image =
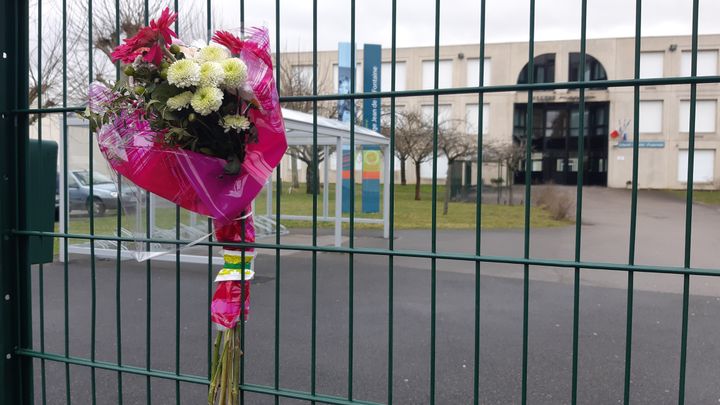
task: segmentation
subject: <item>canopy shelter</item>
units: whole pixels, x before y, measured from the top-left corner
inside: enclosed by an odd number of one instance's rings
[[[342,218],[342,160],[340,152],[344,145],[350,145],[350,124],[317,115],[317,123],[315,127],[313,114],[287,109],[283,109],[288,145],[293,146],[313,145],[314,129],[316,127],[317,147],[323,149],[325,159],[322,164],[323,176],[323,191],[322,214],[318,216],[317,221],[335,222],[335,245],[340,247],[342,238],[342,222],[349,222],[348,218]],[[390,166],[389,139],[381,134],[364,127],[354,125],[354,142],[355,146],[373,145],[381,148],[383,155],[383,212],[382,219],[360,218],[355,218],[355,222],[366,223],[380,223],[384,225],[383,234],[385,238],[389,238],[389,206]],[[335,173],[335,211],[333,216],[329,216],[329,150],[331,146],[335,146],[337,153]],[[268,181],[266,199],[266,215],[272,215],[272,181]],[[288,215],[281,215],[280,219],[299,220],[312,220],[312,216]]]
[[[384,237],[389,237],[388,219],[389,211],[390,160],[389,147],[389,139],[374,131],[355,125],[354,130],[355,146],[376,145],[382,149],[384,160],[383,219],[355,218],[355,222],[384,224]],[[342,222],[347,222],[348,218],[342,218],[342,158],[336,159],[336,172],[335,205],[334,216],[329,214],[329,161],[327,157],[322,164],[324,187],[322,209],[322,214],[318,216],[318,221],[335,222],[335,245],[340,247],[342,240]],[[68,117],[67,122],[69,134],[68,141],[71,145],[63,145],[63,136],[57,139],[61,147],[72,151],[67,161],[69,169],[79,169],[89,163],[88,121],[77,117]],[[350,145],[350,125],[336,120],[317,116],[317,144],[328,158],[331,145],[341,152],[343,145]],[[286,127],[288,144],[292,146],[313,145],[313,115],[293,110],[283,109],[283,115]],[[256,205],[256,226],[259,237],[276,234],[275,227],[280,225],[282,234],[287,232],[280,224],[275,224],[272,212],[272,176],[266,186],[266,215],[258,214]],[[164,203],[151,194],[148,204],[150,221],[147,225],[153,237],[162,238],[169,231],[156,226],[156,207]],[[201,236],[204,231],[195,226],[195,216],[191,215],[191,225],[181,224],[181,239],[194,239]],[[94,250],[96,256],[114,258],[117,254],[116,246],[105,246],[97,243]],[[68,253],[90,254],[91,250],[89,245],[68,245]],[[207,262],[207,256],[183,253],[181,257],[184,262]],[[72,205],[72,201],[64,202],[64,193],[59,193],[59,212],[63,212]],[[312,216],[290,215],[281,215],[281,219],[312,221]],[[160,256],[156,260],[174,260],[174,255]],[[122,251],[122,258],[132,258],[131,251]],[[94,159],[100,158],[100,153],[96,149]],[[61,253],[61,260],[64,260],[64,249],[60,249]],[[131,236],[130,232],[124,229],[125,236]],[[174,231],[172,235],[168,234],[169,239],[175,238]],[[65,188],[64,184],[58,184],[61,190]],[[63,176],[59,176],[59,182],[63,183]],[[64,228],[64,223],[60,220],[60,227]],[[140,229],[141,225],[137,223],[136,228]]]

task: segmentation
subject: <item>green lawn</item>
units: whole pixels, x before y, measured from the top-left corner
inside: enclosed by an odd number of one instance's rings
[[[713,205],[720,205],[720,191],[716,190],[693,190],[693,200],[696,202]],[[669,192],[674,195],[682,199],[686,199],[686,191],[682,190],[670,190]]]
[[[395,229],[430,229],[432,220],[432,189],[430,185],[421,185],[421,201],[414,201],[414,185],[395,185]],[[445,186],[437,186],[437,228],[442,229],[474,229],[476,208],[475,203],[450,202],[447,216],[442,214],[442,204],[445,190]],[[482,229],[497,229],[520,228],[524,227],[524,206],[511,206],[488,204],[482,204]],[[305,194],[305,185],[288,193],[289,184],[284,184],[281,200],[281,213],[291,215],[312,215],[312,195]],[[568,221],[553,220],[545,208],[531,207],[531,227],[553,227],[569,225]],[[382,218],[382,213],[368,214],[361,212],[361,187],[357,186],[355,192],[356,218]],[[312,221],[283,221],[283,225],[290,228],[311,227]],[[264,190],[256,200],[256,213],[265,214],[265,195]],[[330,184],[329,207],[329,216],[334,214],[334,184]],[[355,229],[382,229],[382,224],[372,224],[356,223]],[[318,193],[318,216],[322,215],[322,193]],[[332,222],[319,222],[318,227],[334,227]],[[273,201],[273,214],[275,211],[275,201]]]
[[[395,191],[395,229],[431,229],[431,188],[428,184],[421,187],[421,201],[414,201],[414,185],[405,186],[397,185]],[[476,208],[474,203],[450,202],[448,215],[442,215],[442,199],[444,195],[444,186],[437,186],[437,228],[442,229],[474,229]],[[488,204],[482,204],[482,228],[487,229],[497,229],[520,228],[524,227],[524,206],[511,206]],[[282,189],[281,204],[281,213],[289,215],[312,215],[312,196],[305,193],[304,184],[298,189],[290,191],[289,184],[284,184]],[[544,208],[531,207],[531,227],[549,227],[566,226],[571,222],[554,220]],[[94,219],[95,235],[116,235],[117,217],[115,211],[110,211],[105,215]],[[69,221],[69,233],[81,234],[89,233],[91,220],[87,217],[74,212]],[[159,228],[173,229],[175,222],[175,208],[156,209],[156,223]],[[361,212],[361,191],[358,185],[355,198],[356,218],[381,218],[383,213],[367,214]],[[282,221],[282,224],[290,228],[311,228],[312,221],[294,221]],[[256,200],[256,213],[265,215],[265,194],[263,190]],[[135,216],[131,213],[122,216],[123,227],[135,230]],[[382,224],[370,224],[356,223],[356,229],[382,229]],[[334,214],[334,185],[330,184],[329,215]],[[181,210],[181,222],[187,224],[190,216],[189,212]],[[318,194],[318,215],[322,215],[322,194]],[[318,227],[334,227],[332,222],[319,222]],[[275,211],[275,201],[273,201],[273,214]]]

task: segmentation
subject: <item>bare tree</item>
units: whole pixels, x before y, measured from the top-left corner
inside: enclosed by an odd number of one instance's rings
[[[502,176],[503,150],[504,143],[500,143],[496,141],[487,141],[483,143],[483,163],[495,163],[497,167],[497,177],[491,179],[491,183],[496,186],[497,196],[496,204],[500,205],[502,194]]]
[[[446,187],[443,208],[443,216],[448,213],[450,195],[451,177],[451,169],[453,164],[459,160],[472,159],[477,153],[478,144],[477,137],[467,133],[465,120],[452,119],[439,123],[438,134],[438,146],[448,161],[448,169],[445,183]]]
[[[31,13],[29,22],[31,27],[42,23],[39,36],[35,30],[30,30],[32,37],[30,43],[35,45],[29,52],[30,67],[29,72],[28,105],[39,108],[50,108],[60,105],[63,101],[63,87],[67,84],[67,104],[74,104],[78,99],[74,91],[77,81],[81,79],[88,83],[87,69],[74,69],[78,56],[77,50],[81,48],[81,35],[73,32],[62,33],[62,23],[59,17],[61,11],[57,3],[45,2],[42,17],[35,13]],[[39,118],[39,114],[33,114],[28,118],[31,125]],[[37,0],[29,5],[30,10],[37,10]]]
[[[31,51],[31,59],[40,60],[40,66],[31,64],[29,72],[29,78],[28,101],[29,105],[41,108],[51,108],[59,105],[62,101],[62,64],[63,60],[62,56],[61,37],[53,38],[49,41],[44,41],[37,47]],[[29,116],[29,124],[31,125],[35,123],[40,116],[36,114]]]
[[[31,63],[29,95],[30,104],[45,108],[59,105],[63,100],[63,90],[67,87],[66,97],[68,105],[84,104],[89,83],[92,79],[112,86],[116,76],[116,66],[111,60],[111,53],[122,38],[134,36],[145,24],[145,0],[122,0],[120,9],[116,11],[115,0],[97,0],[93,2],[92,17],[92,44],[89,40],[88,11],[88,3],[83,1],[69,2],[66,10],[62,10],[60,2],[45,2],[48,6],[44,9],[42,37],[35,39],[39,45],[30,53],[31,60],[42,60],[40,68]],[[202,29],[204,16],[193,11],[197,4],[190,2],[190,9],[184,10],[180,27],[192,38],[205,39],[206,31]],[[164,4],[156,2],[148,3],[147,15],[150,20],[161,13],[162,8],[172,4],[168,1]],[[67,29],[63,34],[61,14],[65,11]],[[90,53],[92,51],[92,61],[89,65]],[[32,116],[31,123],[38,118]],[[89,72],[93,73],[91,78]]]
[[[280,81],[280,91],[282,96],[291,96],[312,95],[313,91],[312,73],[308,74],[308,72],[299,68],[299,56],[295,65],[288,64],[287,62],[281,64]],[[318,150],[317,157],[317,164],[314,160],[314,150],[313,145],[293,145],[288,147],[288,152],[293,161],[291,166],[292,168],[293,187],[299,187],[299,184],[295,184],[298,177],[297,170],[297,160],[303,161],[306,165],[306,194],[313,194],[317,183],[316,174],[316,166],[325,160],[326,156],[322,150]],[[302,101],[293,101],[284,103],[284,107],[307,113],[311,113],[315,107],[313,101],[304,100]],[[333,112],[332,103],[318,103],[318,115],[323,116],[330,116]],[[318,74],[318,84],[325,81],[320,77],[325,77],[326,73],[322,74]]]
[[[514,142],[507,142],[503,150],[503,159],[506,170],[506,175],[507,179],[506,184],[508,191],[508,205],[514,205],[513,194],[513,189],[515,173],[519,170],[521,164],[524,160],[526,156],[526,145],[524,140],[518,143]]]
[[[417,127],[419,123],[415,120],[423,117],[415,116],[415,112],[400,112],[396,111],[395,115],[396,119],[394,133],[393,133],[395,145],[395,155],[400,163],[401,185],[407,185],[406,165],[410,157],[411,152],[415,142],[413,138],[418,131]],[[391,137],[390,118],[390,111],[386,109],[383,115],[383,122],[381,128],[381,133],[387,137]]]
[[[134,36],[140,29],[146,25],[146,12],[148,21],[158,16],[165,7],[173,8],[172,2],[168,0],[160,2],[146,2],[146,0],[123,0],[120,4],[120,8],[116,9],[114,0],[94,0],[92,17],[93,25],[93,47],[97,50],[106,55],[109,60],[113,51],[120,39]],[[198,40],[209,41],[205,18],[205,10],[196,1],[184,2],[180,8],[177,23],[179,30],[178,35],[187,41]],[[72,14],[83,16],[83,18],[69,20],[69,30],[76,33],[83,33],[87,36],[87,26],[88,1],[73,2]],[[219,15],[214,11],[212,20],[217,21]]]
[[[432,122],[418,109],[408,109],[396,114],[395,143],[395,153],[401,163],[401,176],[402,184],[406,184],[405,171],[405,163],[408,159],[413,163],[415,170],[415,200],[421,200],[420,186],[421,184],[421,165],[427,161],[432,157],[433,145],[433,139]]]
[[[526,145],[524,140],[519,142],[492,141],[483,145],[484,155],[484,161],[489,162],[497,163],[499,174],[504,168],[505,174],[505,185],[508,195],[508,205],[514,205],[513,194],[513,186],[515,174],[520,168],[521,164],[525,158],[526,150]],[[502,191],[502,185],[498,185],[498,204],[500,203]]]

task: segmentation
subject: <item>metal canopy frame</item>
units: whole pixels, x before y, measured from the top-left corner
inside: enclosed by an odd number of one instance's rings
[[[288,109],[283,109],[288,145],[293,146],[313,145],[315,135],[315,146],[323,148],[325,159],[322,163],[323,169],[323,187],[322,216],[316,217],[317,221],[335,222],[334,245],[338,247],[342,245],[342,222],[349,222],[349,218],[342,218],[342,160],[336,152],[335,195],[335,211],[333,216],[329,216],[329,151],[331,146],[335,146],[337,152],[342,150],[343,145],[350,145],[354,134],[354,145],[371,145],[380,146],[383,156],[383,214],[381,219],[365,218],[355,218],[355,223],[370,223],[383,224],[383,238],[389,238],[389,202],[391,177],[390,164],[392,157],[389,151],[390,140],[381,134],[364,127],[355,125],[352,132],[350,123],[345,123],[337,120]],[[269,218],[272,214],[273,195],[272,188],[272,179],[266,184],[266,214]],[[279,219],[312,221],[314,216],[294,215],[285,215],[281,214]]]

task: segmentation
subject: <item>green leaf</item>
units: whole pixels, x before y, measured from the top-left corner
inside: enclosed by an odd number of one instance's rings
[[[174,111],[169,110],[167,109],[163,109],[162,112],[162,116],[165,120],[172,121],[176,121],[180,119],[180,116]]]
[[[226,165],[224,167],[224,172],[227,174],[231,175],[238,174],[240,170],[241,165],[239,160],[237,156],[236,155],[232,155],[228,157]]]
[[[177,95],[181,93],[183,90],[164,82],[157,85],[152,92],[152,98],[164,104],[166,103],[169,98]]]

